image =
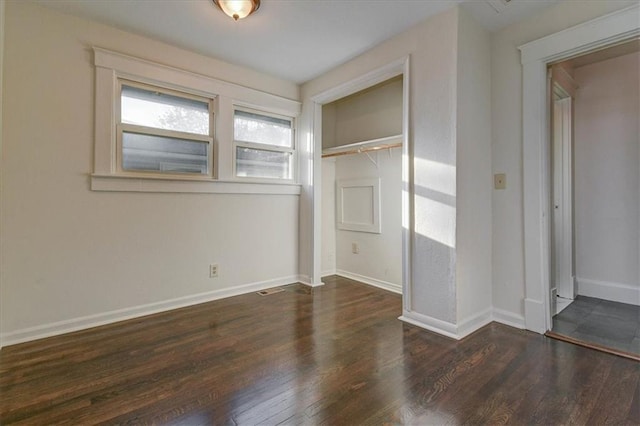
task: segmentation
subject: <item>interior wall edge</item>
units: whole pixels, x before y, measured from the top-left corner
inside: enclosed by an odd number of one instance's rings
[[[298,282],[309,287],[319,287],[324,285],[324,282],[320,281],[314,283],[312,279],[307,275],[298,275]]]
[[[2,121],[3,108],[2,110],[3,96],[2,97],[3,90],[3,66],[4,46],[5,18],[4,20],[6,0],[0,0],[0,165],[2,162],[2,134],[3,130]],[[2,305],[2,273],[0,270],[0,330],[2,330],[3,317],[2,314],[3,310]],[[2,203],[2,195],[1,186],[2,179],[0,176],[0,207]],[[4,346],[2,335],[0,335],[0,349]],[[0,239],[2,234],[1,224],[0,226]]]
[[[455,324],[437,319],[426,315],[415,312],[416,311],[403,310],[402,314],[398,319],[407,323],[441,335],[447,337],[454,339],[459,340]]]
[[[470,316],[458,322],[457,331],[458,339],[461,339],[473,333],[483,327],[487,325],[493,321],[493,308],[489,307]]]
[[[487,308],[455,324],[439,320],[425,315],[410,311],[404,310],[402,315],[398,319],[402,321],[436,333],[456,340],[460,340],[466,337],[495,320],[493,308]]]

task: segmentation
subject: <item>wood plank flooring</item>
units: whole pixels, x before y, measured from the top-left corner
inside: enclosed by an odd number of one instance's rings
[[[0,424],[79,424],[264,425],[491,424],[640,424],[640,363],[494,323],[458,342],[400,322],[401,297],[348,279],[329,277],[325,286],[311,290],[301,285],[287,286],[284,291],[267,296],[250,294],[6,348],[0,350]]]

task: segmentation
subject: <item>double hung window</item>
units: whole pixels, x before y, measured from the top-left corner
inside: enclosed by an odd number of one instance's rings
[[[213,100],[167,89],[123,80],[119,80],[119,119],[117,125],[117,169],[123,172],[177,174],[213,176]]]
[[[247,109],[235,108],[234,113],[235,174],[237,177],[293,180],[294,175],[295,153],[294,141],[293,118]]]

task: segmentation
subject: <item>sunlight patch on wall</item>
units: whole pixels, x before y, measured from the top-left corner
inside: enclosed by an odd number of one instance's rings
[[[456,193],[456,167],[451,165],[446,164],[421,158],[414,158],[414,175],[420,178],[420,182],[416,181],[416,185],[421,185],[433,191],[455,197]]]
[[[456,208],[441,202],[415,194],[415,232],[427,238],[438,242],[451,248],[455,248],[455,238]]]

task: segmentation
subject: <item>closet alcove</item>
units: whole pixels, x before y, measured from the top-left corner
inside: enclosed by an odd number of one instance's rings
[[[399,293],[402,293],[402,164],[403,76],[398,76],[366,89],[322,106],[322,276],[338,275]]]

